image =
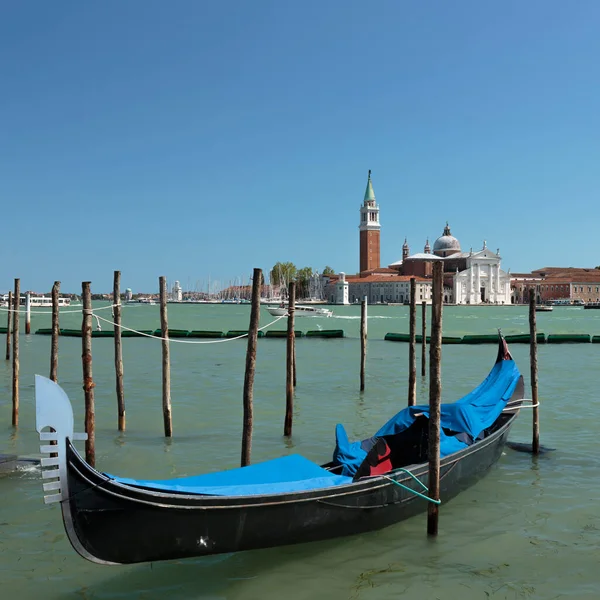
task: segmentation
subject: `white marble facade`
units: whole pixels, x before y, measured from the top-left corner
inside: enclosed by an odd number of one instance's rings
[[[510,275],[501,269],[501,259],[500,255],[489,250],[484,243],[483,249],[478,252],[465,253],[466,263],[466,269],[455,273],[453,283],[453,304],[511,304]]]

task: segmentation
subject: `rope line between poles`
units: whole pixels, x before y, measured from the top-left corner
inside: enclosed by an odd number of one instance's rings
[[[115,327],[119,327],[124,330],[130,331],[140,335],[140,336],[153,338],[159,340],[163,340],[171,342],[189,344],[213,344],[227,342],[243,338],[248,336],[248,332],[235,337],[215,340],[187,340],[176,338],[167,338],[145,333],[122,325],[118,325],[112,321],[94,314],[92,309],[91,314],[98,319],[107,323],[111,324]],[[277,318],[269,323],[258,329],[259,332],[267,328],[286,317],[286,314]]]

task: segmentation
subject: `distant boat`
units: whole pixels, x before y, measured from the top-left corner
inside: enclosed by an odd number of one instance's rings
[[[590,302],[585,304],[584,305],[584,309],[600,309],[600,302]]]
[[[295,316],[324,317],[330,317],[333,315],[333,311],[319,306],[313,306],[295,305],[294,312]],[[287,315],[288,311],[287,305],[280,305],[278,306],[267,306],[267,309],[270,314],[274,316],[283,316]]]
[[[550,312],[553,310],[553,306],[551,305],[536,305],[535,310],[537,312]]]

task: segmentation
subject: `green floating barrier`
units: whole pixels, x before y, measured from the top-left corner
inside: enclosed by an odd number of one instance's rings
[[[402,333],[387,333],[384,338],[385,340],[389,341],[406,342],[410,342],[410,334]],[[448,336],[442,336],[442,344],[460,344],[462,340],[462,337]],[[416,343],[422,343],[422,335],[418,334],[416,337]],[[430,343],[431,340],[431,336],[426,336],[426,343]]]
[[[7,327],[0,327],[0,334],[4,333],[5,335],[7,332]]]
[[[92,331],[92,337],[105,338],[114,338],[114,330],[108,330],[104,331]]]
[[[189,332],[188,330],[178,329],[174,329],[168,328],[168,334],[169,338],[183,338],[188,337]]]
[[[231,330],[227,332],[226,331],[225,337],[228,338],[232,338],[237,337],[248,334],[248,330]],[[258,336],[256,337],[264,337],[265,335],[264,331],[258,331]]]
[[[121,337],[146,337],[142,334],[150,335],[154,335],[154,330],[148,330],[132,331],[123,329],[121,332]]]
[[[197,330],[193,330],[188,333],[188,337],[197,338],[223,338],[223,332],[221,331]]]
[[[405,342],[409,342],[410,340],[410,336],[409,334],[399,333],[387,333],[384,338],[384,340],[388,341]]]
[[[168,338],[180,338],[187,337],[189,332],[186,330],[178,329],[174,329],[168,328]],[[158,337],[162,337],[162,329],[157,329],[152,332],[152,336]]]
[[[592,343],[600,343],[600,335],[594,335],[592,338]]]
[[[462,337],[452,336],[442,336],[442,344],[461,344],[463,339]]]
[[[505,339],[507,343],[525,343],[530,344],[530,334],[513,334],[511,335],[506,335]],[[544,333],[536,333],[536,340],[538,344],[546,343],[546,337]]]
[[[480,335],[467,335],[463,336],[462,340],[462,344],[477,344],[498,343],[498,334],[482,334]]]
[[[287,331],[277,330],[267,330],[265,336],[265,337],[270,338],[287,338]],[[304,337],[304,332],[296,330],[294,333],[296,338]]]
[[[36,336],[37,335],[51,335],[52,333],[52,328],[42,328],[35,331]],[[1,330],[0,332],[1,334]]]
[[[306,332],[306,337],[311,337],[332,338],[344,338],[344,331],[340,329],[341,330],[311,330]]]
[[[547,343],[590,343],[591,339],[590,334],[549,334],[547,339]]]
[[[82,334],[81,329],[60,329],[59,331],[61,336],[70,337],[82,337]]]

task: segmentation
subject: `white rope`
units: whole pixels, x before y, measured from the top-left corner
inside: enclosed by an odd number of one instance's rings
[[[532,408],[540,406],[540,402],[538,402],[534,404],[525,404],[520,406],[510,407],[505,408],[502,412],[507,412],[519,410],[522,408]]]
[[[118,325],[110,320],[94,315],[98,319],[114,326],[129,331],[133,332],[141,336],[178,343],[193,344],[211,344],[227,342],[243,338],[249,335],[246,333],[235,337],[222,339],[210,340],[188,340],[176,338],[166,338],[145,333],[122,325]],[[258,329],[258,331],[264,330],[285,317],[285,314],[264,326]]]
[[[21,314],[27,314],[27,309],[21,309],[17,310],[9,308],[0,307],[0,311],[7,312],[17,312]],[[60,310],[59,313],[61,315],[71,313],[83,313],[83,306],[81,309],[71,310]],[[43,314],[52,315],[52,311],[40,311],[30,310],[30,314]],[[95,308],[94,311],[98,310],[102,310],[111,309],[119,305],[115,304],[112,304],[107,306]]]

